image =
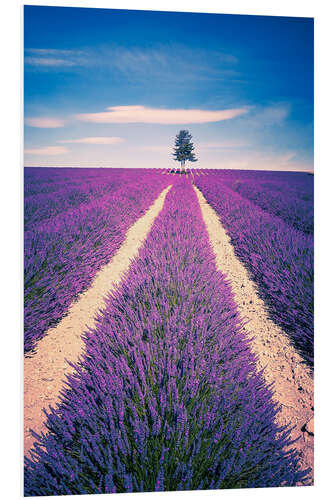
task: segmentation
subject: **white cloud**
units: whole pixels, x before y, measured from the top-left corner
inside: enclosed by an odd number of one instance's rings
[[[92,63],[103,60],[103,65],[107,65],[121,73],[129,76],[135,74],[137,78],[141,75],[144,78],[157,78],[162,81],[175,82],[181,80],[182,84],[186,80],[192,80],[198,78],[206,80],[214,78],[218,75],[225,75],[225,71],[234,75],[239,74],[229,67],[234,68],[238,61],[234,55],[221,52],[202,49],[198,49],[194,50],[180,44],[171,43],[166,45],[161,44],[150,48],[124,47],[115,45],[100,47],[99,51],[92,53],[89,59]]]
[[[26,53],[39,56],[68,56],[79,55],[85,53],[82,51],[75,50],[61,49],[52,49],[48,48],[44,49],[40,48],[36,49],[37,48],[27,48],[25,51]]]
[[[163,109],[151,108],[139,105],[123,106],[107,107],[107,111],[96,113],[86,113],[74,115],[76,118],[82,121],[93,123],[139,123],[162,124],[185,124],[217,122],[234,118],[248,112],[247,108],[241,108],[221,110],[185,109]]]
[[[24,62],[26,66],[59,67],[67,67],[80,66],[86,64],[87,58],[86,54],[83,51],[77,50],[45,49],[35,49],[27,48],[25,52]]]
[[[60,140],[59,143],[71,143],[90,144],[94,144],[98,145],[102,144],[104,145],[111,144],[115,144],[124,142],[124,139],[120,137],[115,137],[109,136],[111,137],[88,137],[76,139]]]
[[[284,122],[287,117],[289,116],[291,108],[289,104],[281,103],[276,104],[272,105],[256,110],[254,115],[248,117],[249,125],[257,127],[264,127],[278,125]]]
[[[172,150],[172,146],[170,144],[168,145],[153,145],[141,146],[139,149],[143,151],[153,152],[162,153],[166,153],[171,151]]]
[[[280,156],[279,159],[280,162],[286,163],[290,161],[291,160],[296,157],[296,152],[289,152],[285,154]]]
[[[224,141],[206,142],[202,142],[198,143],[198,149],[203,150],[216,150],[233,149],[237,149],[246,147],[249,145],[247,142],[240,140],[222,140]]]
[[[252,151],[252,156],[257,160],[255,161],[261,162],[267,164],[278,165],[283,166],[289,164],[297,155],[296,151],[291,151],[280,154],[281,153],[265,153],[258,151],[254,151],[253,153]]]
[[[240,140],[223,140],[225,141],[220,141],[212,142],[214,141],[202,142],[195,142],[195,149],[201,151],[208,151],[206,152],[214,151],[237,149],[243,148],[248,146],[249,144],[244,141]],[[141,146],[139,149],[143,151],[162,153],[169,153],[172,149],[172,145],[149,145]]]
[[[282,153],[255,151],[248,151],[245,153],[243,152],[230,155],[226,154],[221,157],[220,161],[209,162],[209,168],[241,169],[254,170],[306,171],[308,172],[313,170],[313,163],[297,160],[297,153],[293,151]]]
[[[30,57],[30,56],[25,58],[25,64],[32,66],[47,66],[51,67],[66,66],[71,67],[75,65],[76,64],[72,61],[63,59],[56,58],[52,58],[44,57],[45,58],[37,57]]]
[[[47,156],[60,155],[68,153],[69,151],[66,147],[60,146],[45,146],[47,147],[29,149],[25,149],[24,152],[25,154],[34,155],[45,155]]]
[[[40,128],[60,128],[65,126],[65,121],[61,119],[49,117],[30,117],[32,118],[27,118],[26,117],[25,122],[28,126]]]
[[[126,75],[136,75],[136,78],[158,78],[163,81],[179,81],[179,77],[192,80],[195,76],[205,80],[215,78],[217,74],[222,75],[234,75],[238,73],[233,70],[238,61],[233,54],[202,49],[193,50],[181,44],[170,43],[165,45],[159,44],[149,48],[127,47],[115,44],[104,44],[94,48],[86,48],[82,50],[70,50],[46,48],[42,49],[30,48],[25,48],[25,64],[28,69],[35,69],[45,71],[56,69],[60,71],[67,70],[79,70],[83,67],[89,68],[96,67]]]

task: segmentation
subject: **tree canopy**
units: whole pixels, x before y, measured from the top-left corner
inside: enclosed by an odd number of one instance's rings
[[[198,161],[194,153],[194,146],[192,141],[191,143],[192,136],[188,130],[180,130],[180,132],[176,135],[175,144],[173,155],[175,161],[179,161],[181,164],[182,169],[183,169],[186,161],[194,162]]]

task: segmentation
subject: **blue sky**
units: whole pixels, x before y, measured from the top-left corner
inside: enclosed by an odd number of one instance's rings
[[[313,170],[313,19],[303,18],[177,13],[76,8],[25,6],[24,23],[25,165],[70,166],[171,167],[175,165],[171,155],[175,135],[183,127],[191,132],[199,161],[193,165],[197,168],[238,168],[292,170]]]

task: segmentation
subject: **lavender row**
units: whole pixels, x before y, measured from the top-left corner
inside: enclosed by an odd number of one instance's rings
[[[230,287],[223,274],[216,270],[214,258],[195,194],[189,181],[179,178],[167,196],[163,210],[155,222],[145,245],[118,290],[108,297],[106,311],[98,317],[96,329],[85,334],[85,352],[63,392],[60,406],[48,412],[47,425],[49,432],[46,436],[37,436],[32,459],[26,459],[25,495],[48,495],[232,488],[295,485],[297,481],[306,481],[306,473],[299,470],[294,450],[284,450],[290,443],[288,429],[279,428],[275,422],[276,404],[272,402],[270,388],[266,388],[261,374],[256,371],[255,359],[244,336]]]
[[[146,173],[138,174],[127,171],[128,181],[113,193],[66,211],[39,224],[33,230],[26,230],[24,236],[24,252],[25,306],[24,312],[25,352],[33,350],[38,340],[44,335],[48,328],[55,325],[63,316],[74,299],[90,285],[97,271],[110,260],[123,241],[127,230],[135,221],[152,203],[166,185],[170,183],[162,176]]]
[[[127,174],[129,170],[122,168],[106,168],[54,167],[24,167],[24,193],[26,197],[42,193],[52,192],[63,188],[64,184],[71,186],[77,186],[84,182],[89,182],[93,183],[97,181],[103,181],[107,182],[110,177],[116,176],[118,179]],[[150,173],[157,173],[160,169],[136,169],[130,169],[131,174]]]
[[[313,175],[299,172],[271,172],[249,171],[235,171],[219,171],[217,175],[226,185],[243,197],[253,202],[261,208],[271,214],[280,217],[288,224],[303,232],[313,234],[314,215],[313,194]]]
[[[83,182],[93,182],[97,179],[107,179],[111,176],[116,175],[120,175],[125,169],[107,168],[84,168],[52,167],[24,167],[24,193],[26,197],[42,193],[52,192],[63,188],[64,184],[71,186],[76,186]]]
[[[218,175],[210,175],[196,180],[196,184],[201,190],[207,200],[217,212],[230,237],[236,253],[246,266],[259,288],[260,293],[267,305],[272,319],[288,333],[292,342],[309,365],[313,365],[313,237],[296,230],[278,218],[266,212],[228,188]]]
[[[42,221],[73,208],[77,207],[83,203],[87,203],[104,195],[109,194],[120,188],[124,189],[125,184],[133,181],[133,175],[129,175],[128,171],[117,172],[112,169],[88,169],[88,172],[82,172],[86,169],[67,169],[75,172],[64,173],[64,177],[60,179],[57,183],[50,183],[55,187],[54,191],[50,192],[47,184],[44,183],[40,186],[41,192],[29,196],[25,195],[24,212],[24,223],[26,231]],[[58,172],[57,176],[53,174],[54,180],[60,177]],[[29,190],[28,179],[26,182],[27,190]],[[134,178],[137,178],[137,174],[134,174]],[[30,177],[30,183],[34,180]]]
[[[304,232],[313,234],[314,215],[313,206],[313,193],[309,193],[304,191],[296,191],[292,189],[286,189],[282,183],[271,184],[242,182],[241,181],[232,187],[238,193],[242,196],[252,201],[264,210],[274,215],[281,217],[285,222],[299,230]]]
[[[24,167],[24,196],[25,200],[36,195],[50,193],[63,189],[64,185],[72,187],[77,187],[83,182],[93,182],[96,178],[96,176],[101,169],[85,169],[87,172],[83,172],[84,169],[80,168],[46,167]]]

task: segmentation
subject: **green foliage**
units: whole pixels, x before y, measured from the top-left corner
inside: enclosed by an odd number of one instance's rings
[[[191,143],[192,135],[186,130],[180,130],[176,137],[175,142],[174,152],[172,153],[175,161],[181,162],[181,166],[185,165],[186,160],[187,161],[193,162],[197,161],[194,152],[194,146],[192,142]]]

